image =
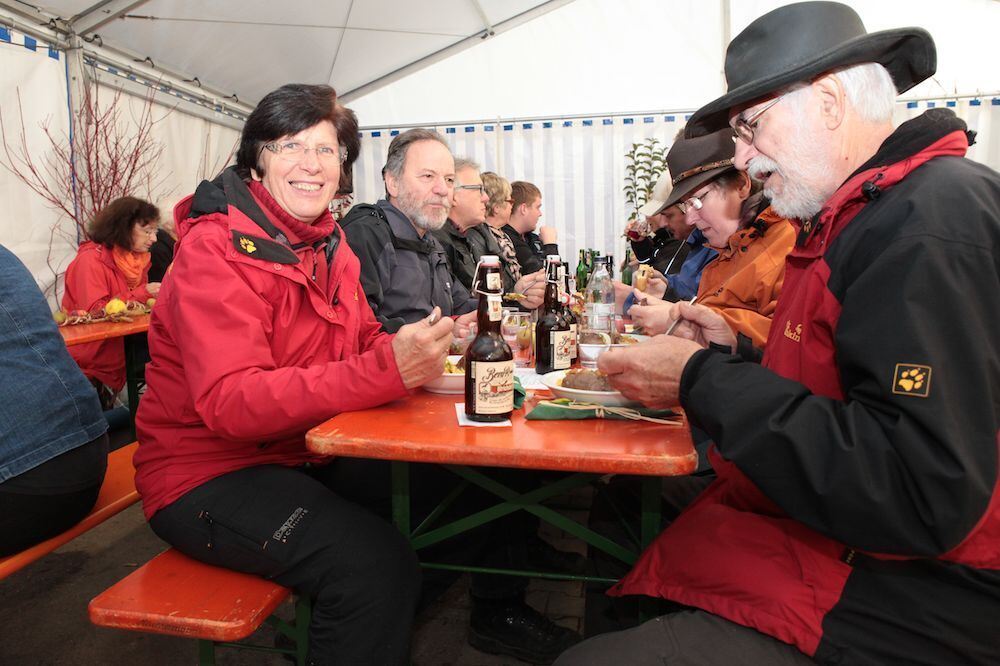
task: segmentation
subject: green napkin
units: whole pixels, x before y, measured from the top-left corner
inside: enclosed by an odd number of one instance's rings
[[[531,412],[526,415],[527,420],[579,420],[597,418],[602,418],[622,420],[641,420],[657,422],[681,423],[678,414],[672,410],[659,410],[639,408],[607,407],[560,398],[554,400],[540,401]]]
[[[526,392],[521,383],[519,378],[515,374],[514,381],[514,409],[520,409],[522,408],[526,398]]]

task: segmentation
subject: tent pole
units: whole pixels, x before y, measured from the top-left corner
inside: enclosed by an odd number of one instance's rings
[[[731,38],[732,25],[731,24],[731,0],[721,0],[721,23],[722,55],[721,59],[722,65],[720,69],[721,89],[724,92],[727,88],[727,83],[724,69],[725,65],[726,54]]]

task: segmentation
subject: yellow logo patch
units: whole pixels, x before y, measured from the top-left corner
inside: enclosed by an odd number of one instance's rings
[[[894,394],[922,397],[928,397],[932,370],[930,366],[914,364],[900,363],[895,366],[895,370],[892,390]]]
[[[797,343],[801,341],[802,327],[801,323],[796,325],[794,329],[792,328],[790,320],[786,320],[785,328],[783,332],[784,336],[792,340]]]
[[[257,249],[253,241],[245,237],[240,239],[240,246],[249,254],[254,253]]]

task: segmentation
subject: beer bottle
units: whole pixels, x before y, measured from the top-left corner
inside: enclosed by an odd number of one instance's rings
[[[564,288],[562,299],[563,307],[563,315],[570,328],[571,337],[570,338],[571,349],[570,351],[571,363],[577,358],[578,354],[577,343],[578,345],[578,320],[576,314],[572,311],[573,298],[569,286],[568,265],[564,262],[562,265],[562,285]]]
[[[632,261],[631,251],[630,248],[626,248],[625,258],[621,267],[621,282],[631,287],[632,283],[633,270],[631,265]]]
[[[507,420],[513,411],[514,393],[514,361],[511,349],[501,335],[502,301],[503,290],[499,257],[494,255],[482,255],[472,287],[479,295],[477,317],[478,329],[477,334],[465,353],[465,412],[469,420],[491,422]]]
[[[544,301],[536,327],[536,372],[541,375],[557,370],[569,369],[571,363],[570,354],[571,347],[570,340],[571,335],[569,325],[562,315],[562,307],[560,303],[560,278],[559,273],[560,259],[559,255],[548,255],[546,259],[546,287]]]
[[[575,275],[577,291],[582,291],[586,285],[589,272],[587,265],[586,250],[581,248],[579,251],[579,258]]]

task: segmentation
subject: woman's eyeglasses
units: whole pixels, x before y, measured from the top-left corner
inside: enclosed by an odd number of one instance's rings
[[[299,142],[290,141],[286,142],[267,142],[263,147],[276,155],[289,160],[297,160],[302,158],[311,150],[315,152],[317,159],[326,163],[335,162],[342,163],[346,162],[348,154],[345,146],[328,146],[322,145],[310,148]]]

